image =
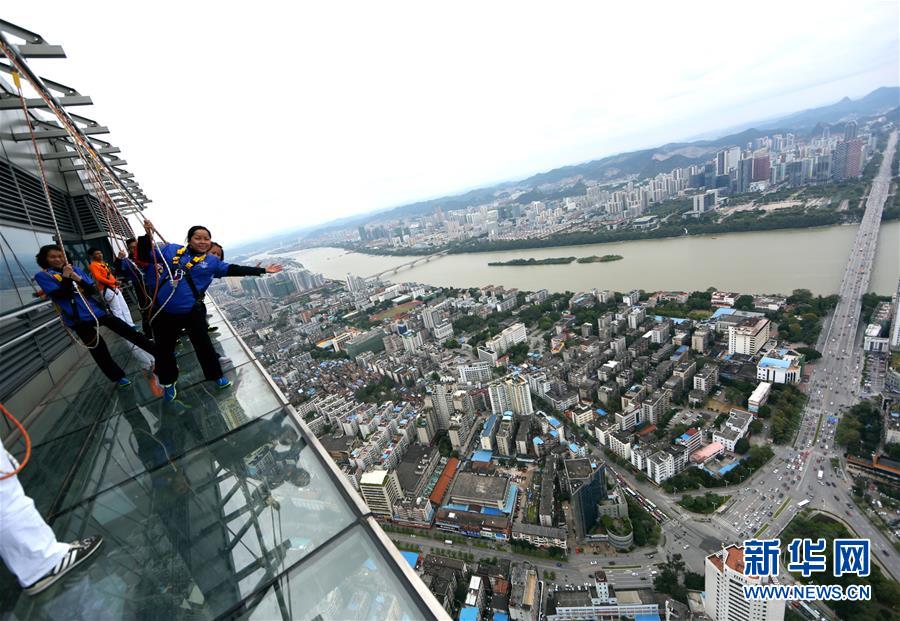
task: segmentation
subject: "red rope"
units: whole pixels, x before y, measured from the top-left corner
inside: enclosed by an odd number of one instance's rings
[[[26,445],[25,452],[25,456],[16,469],[9,473],[3,473],[0,477],[0,481],[17,475],[29,461],[31,454],[31,440],[29,435],[20,422],[0,403],[0,409],[6,416],[18,429],[22,435]]]

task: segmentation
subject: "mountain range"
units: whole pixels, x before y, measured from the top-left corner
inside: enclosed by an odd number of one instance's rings
[[[370,221],[415,216],[430,212],[437,208],[445,210],[459,209],[509,196],[514,191],[529,191],[530,198],[554,197],[554,193],[543,190],[548,186],[554,186],[568,180],[582,179],[604,181],[635,175],[640,178],[707,161],[713,153],[724,147],[744,145],[756,138],[771,134],[792,132],[804,136],[819,131],[826,125],[840,124],[851,119],[859,119],[889,112],[897,114],[900,103],[900,87],[881,87],[856,100],[846,97],[832,104],[800,111],[782,117],[760,120],[724,130],[719,138],[665,144],[659,147],[617,154],[586,162],[564,166],[523,179],[475,189],[455,195],[422,201],[341,219],[303,230],[302,234],[308,235],[338,228],[361,225]],[[300,230],[296,230],[292,233],[295,239]]]

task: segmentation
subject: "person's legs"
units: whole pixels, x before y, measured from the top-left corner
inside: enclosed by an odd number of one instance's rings
[[[193,345],[196,355],[207,380],[216,380],[222,377],[223,373],[219,359],[219,354],[215,351],[208,333],[204,307],[201,312],[196,309],[189,316],[188,335]]]
[[[104,292],[104,298],[108,305],[112,315],[118,318],[131,327],[134,327],[133,317],[121,291],[114,289],[108,287]]]
[[[73,327],[73,331],[77,334],[81,341],[89,348],[89,352],[95,362],[106,377],[112,381],[118,381],[125,377],[125,373],[112,358],[105,342],[99,333],[94,324],[83,323]],[[99,321],[103,324],[104,315]]]
[[[178,368],[175,353],[175,348],[182,326],[179,316],[160,312],[152,322],[152,327],[156,345],[156,370],[160,383],[164,385],[174,384],[178,377]]]
[[[107,288],[104,293],[104,297],[107,302],[112,316],[120,320],[134,331],[135,327],[130,310],[121,291]],[[152,370],[154,365],[154,357],[133,343],[131,349],[131,353],[144,370]]]
[[[4,563],[17,578],[21,586],[26,587],[33,584],[53,570],[70,549],[69,544],[58,542],[55,535],[34,506],[33,500],[26,496],[16,475],[0,481],[0,555]],[[16,467],[0,442],[0,475],[13,471]]]
[[[100,324],[144,351],[152,355],[156,353],[157,345],[141,333],[117,317],[108,314],[103,316],[99,320]]]

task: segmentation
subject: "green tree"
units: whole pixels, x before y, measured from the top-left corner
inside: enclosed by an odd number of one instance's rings
[[[703,575],[689,571],[684,574],[684,585],[686,589],[703,591],[705,587],[705,579]]]
[[[749,451],[750,447],[749,441],[745,438],[740,438],[735,444],[735,451],[737,454],[744,455]]]
[[[753,296],[749,295],[741,295],[735,300],[734,308],[739,310],[750,311],[754,310]]]

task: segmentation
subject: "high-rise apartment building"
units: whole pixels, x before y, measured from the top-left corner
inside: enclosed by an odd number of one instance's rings
[[[373,470],[362,474],[359,484],[361,493],[367,505],[374,514],[389,518],[392,517],[394,503],[403,497],[399,479],[395,471],[379,470]]]
[[[605,464],[600,464],[596,467],[591,463],[591,459],[581,458],[565,460],[564,465],[565,480],[571,499],[572,514],[577,540],[583,540],[596,523],[599,515],[598,505],[600,501],[606,498]]]
[[[735,354],[754,355],[760,351],[769,339],[771,322],[767,319],[759,317],[754,318],[750,317],[737,325],[728,325],[728,354]]]
[[[781,621],[785,614],[785,600],[746,600],[743,593],[743,586],[765,584],[764,579],[754,576],[744,576],[744,550],[742,546],[732,545],[706,557],[705,566],[705,595],[704,606],[706,614],[714,621]]]
[[[496,381],[489,386],[489,397],[493,414],[501,415],[508,411],[517,414],[530,414],[534,411],[527,379],[517,375]]]
[[[434,412],[434,418],[437,430],[442,431],[449,429],[450,424],[450,420],[455,410],[453,399],[453,394],[456,388],[455,384],[443,382],[437,383],[431,385],[426,393],[425,402],[426,411],[430,409]]]

